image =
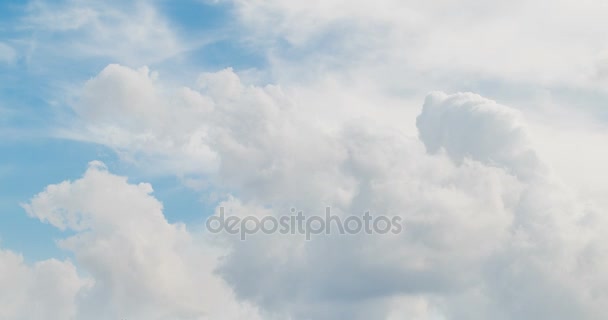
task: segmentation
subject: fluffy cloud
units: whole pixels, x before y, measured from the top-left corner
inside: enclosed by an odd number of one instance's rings
[[[264,50],[270,69],[260,71],[282,85],[252,85],[231,68],[201,74],[195,84],[172,85],[146,67],[135,69],[112,63],[87,82],[72,105],[74,121],[59,130],[62,136],[112,147],[122,159],[155,174],[177,175],[209,197],[219,195],[222,206],[235,215],[284,215],[293,206],[310,215],[322,215],[327,205],[342,217],[366,212],[403,217],[405,231],[398,235],[317,236],[310,242],[296,236],[251,236],[247,242],[225,235],[213,236],[167,221],[149,183],[134,184],[109,172],[102,163],[92,162],[82,178],[49,186],[24,206],[29,215],[71,234],[57,243],[74,256],[74,262],[50,260],[28,265],[11,251],[0,251],[0,287],[0,318],[99,319],[377,319],[605,319],[608,287],[604,203],[590,203],[558,178],[522,116],[544,114],[537,109],[520,111],[472,93],[430,93],[420,109],[423,94],[431,90],[457,91],[472,87],[519,98],[572,90],[605,100],[605,46],[599,41],[608,13],[597,1],[587,1],[433,2],[383,0],[373,4],[363,1],[233,1],[228,1],[246,32],[240,36],[254,49]],[[187,49],[152,3],[123,6],[76,1],[32,2],[21,25],[34,31],[50,55],[107,57],[128,65],[158,62]],[[586,148],[596,150],[606,136],[600,134]],[[573,161],[569,173],[582,179],[578,161]],[[552,142],[558,129],[550,128],[545,142]],[[566,100],[548,103],[550,112]],[[587,142],[585,133],[576,142]]]
[[[261,1],[226,1],[233,5],[244,31],[243,36],[267,54],[272,81],[279,83],[307,101],[307,108],[323,113],[322,121],[335,118],[360,118],[399,128],[409,134],[416,134],[414,121],[401,121],[417,116],[420,102],[429,91],[440,90],[448,92],[470,91],[489,96],[524,113],[532,130],[535,147],[568,182],[598,201],[603,201],[602,192],[608,185],[596,172],[608,159],[608,155],[595,141],[607,139],[604,107],[608,101],[604,74],[607,48],[598,37],[608,16],[607,7],[598,1],[494,1],[490,4],[480,1],[403,1],[383,0],[378,3],[336,0],[296,3],[281,0]],[[570,154],[581,154],[577,162],[569,160]]]
[[[441,117],[445,122],[434,126],[426,122],[427,134],[439,136],[454,134],[453,140],[432,140],[426,148],[445,149],[448,155],[428,155],[416,140],[352,129],[338,138],[347,150],[348,157],[334,164],[356,181],[352,199],[340,208],[344,214],[356,214],[368,208],[387,214],[399,214],[405,219],[406,233],[398,237],[317,238],[304,245],[300,239],[283,240],[256,239],[237,243],[220,270],[243,298],[254,301],[266,308],[301,318],[331,319],[342,316],[355,319],[382,318],[399,311],[390,308],[390,301],[399,297],[410,302],[420,299],[430,306],[418,315],[408,308],[401,316],[415,315],[421,319],[431,319],[439,313],[448,319],[494,319],[529,318],[531,314],[542,318],[569,319],[573,317],[601,318],[600,306],[604,298],[592,297],[591,292],[604,285],[601,271],[592,276],[599,283],[591,288],[588,282],[578,280],[583,273],[579,262],[598,271],[606,260],[597,255],[594,262],[587,260],[602,229],[588,224],[589,220],[602,221],[597,213],[578,203],[567,190],[545,173],[541,163],[515,161],[520,149],[533,154],[522,135],[523,126],[514,126],[513,118],[508,116],[514,111],[472,94],[445,95],[436,93],[427,100],[423,115],[433,107],[438,114],[458,113],[459,118]],[[468,126],[473,133],[462,135],[450,131],[459,121],[476,118],[477,124]],[[495,140],[505,148],[487,148],[477,140],[468,137],[503,137]],[[236,211],[253,212],[257,209],[236,204]],[[340,181],[327,179],[325,183],[339,185]],[[258,275],[253,279],[248,276],[252,270]],[[453,161],[450,152],[460,152]],[[325,163],[322,170],[333,164]]]
[[[543,168],[526,135],[524,126],[521,122],[520,115],[513,109],[499,105],[492,101],[473,94],[462,94],[449,96],[442,93],[434,93],[427,96],[422,112],[417,119],[420,137],[429,152],[435,153],[442,149],[456,162],[461,162],[466,158],[471,158],[489,165],[495,165],[512,170],[513,174],[524,178],[543,173]]]
[[[320,179],[310,179],[309,168],[321,168],[323,164],[337,162],[346,152],[314,124],[298,118],[297,109],[279,87],[270,85],[263,87],[248,86],[241,83],[239,77],[230,69],[201,75],[198,84],[201,90],[189,88],[169,89],[154,79],[147,69],[134,70],[118,65],[110,65],[96,77],[87,82],[80,100],[74,109],[79,116],[77,126],[65,135],[103,144],[113,148],[126,159],[158,172],[176,174],[187,177],[207,177],[205,181],[213,180],[218,188],[229,188],[234,192],[254,193],[260,195],[274,194],[275,198],[291,202],[294,196],[286,197],[286,193],[297,194],[304,188],[315,195],[325,194],[329,197],[348,197],[349,182],[345,181],[341,189],[323,183],[326,176],[340,179],[341,173],[331,166],[322,172],[314,173]],[[297,186],[294,181],[303,182]]]
[[[87,82],[74,112],[87,124],[83,129],[86,133],[78,137],[110,146],[121,154],[125,160],[137,163],[142,153],[146,156],[146,162],[151,162],[151,167],[163,167],[176,174],[202,173],[213,171],[217,165],[217,156],[209,147],[208,129],[198,121],[207,117],[214,108],[213,102],[199,93],[187,88],[178,91],[172,96],[165,95],[155,82],[154,77],[147,68],[135,70],[117,65],[109,65],[96,77]]]
[[[153,231],[143,232],[141,238],[183,268],[170,263],[168,267],[186,275],[191,265],[206,264],[209,275],[212,270],[231,286],[236,298],[261,308],[266,316],[325,319],[344,317],[355,319],[409,317],[420,319],[510,319],[515,318],[602,319],[606,279],[601,271],[608,260],[602,253],[602,232],[607,224],[597,209],[579,200],[543,163],[533,146],[519,112],[472,93],[430,93],[417,120],[419,139],[373,124],[357,122],[330,128],[298,117],[304,108],[275,86],[256,87],[243,84],[231,69],[201,75],[197,88],[168,89],[146,69],[134,70],[113,64],[87,83],[81,101],[75,107],[81,121],[72,134],[113,147],[121,153],[138,152],[143,159],[165,158],[180,163],[193,160],[192,171],[198,168],[211,188],[239,195],[220,203],[234,214],[282,215],[293,205],[309,214],[321,214],[328,204],[340,215],[362,214],[365,210],[404,217],[405,233],[391,236],[320,236],[307,243],[298,237],[256,236],[245,242],[219,236],[221,262],[205,262],[175,253],[187,248],[203,250],[187,240],[188,234],[177,226],[166,224],[156,202],[134,208],[133,196],[116,196],[111,209],[81,218],[79,208],[62,205],[50,210],[44,194],[33,199],[31,213],[60,227],[86,230],[113,221],[102,231],[121,234],[119,242],[96,235],[64,240],[63,246],[77,253],[90,269],[114,270],[116,257],[101,255],[95,260],[85,259],[98,240],[111,247],[132,236],[122,235],[125,224],[145,231],[150,220]],[[104,302],[117,294],[131,297],[129,306],[106,302],[139,317],[144,315],[145,301],[181,301],[180,306],[166,306],[167,314],[196,314],[196,297],[170,296],[159,292],[190,291],[179,279],[167,279],[158,291],[145,285],[152,278],[162,282],[167,276],[151,267],[151,278],[129,277],[115,282],[101,276],[118,271],[97,271],[103,283],[120,283],[115,290],[98,292]],[[192,148],[213,156],[214,162],[204,162],[183,151],[190,137],[203,130],[207,138]],[[79,205],[105,204],[108,187],[90,190],[90,198],[80,195]],[[139,255],[123,250],[129,247],[120,243],[121,250],[111,251],[122,259],[143,269],[155,260],[130,261]],[[60,198],[63,189],[76,190],[76,183],[50,188],[45,192]],[[130,225],[122,212],[148,211]],[[140,193],[150,192],[149,186],[128,186]],[[87,181],[100,172],[93,167],[83,180]],[[159,114],[173,121],[157,121]],[[137,247],[145,259],[147,249]],[[181,165],[171,164],[168,173]],[[163,144],[172,148],[151,148]],[[149,212],[158,212],[152,221]],[[135,281],[128,289],[121,286]],[[138,300],[140,289],[145,298]]]
[[[235,302],[231,291],[213,272],[219,256],[213,247],[189,233],[184,225],[167,223],[162,212],[162,204],[151,195],[152,189],[149,184],[129,184],[125,178],[108,173],[102,163],[92,162],[82,178],[72,182],[68,181],[48,186],[46,190],[35,196],[25,207],[30,215],[61,229],[72,230],[76,234],[58,242],[61,247],[73,253],[80,270],[90,276],[92,283],[87,287],[75,287],[79,290],[76,303],[68,281],[51,273],[61,274],[62,268],[72,272],[72,277],[78,279],[71,264],[64,266],[56,262],[43,262],[37,268],[47,272],[33,279],[24,273],[23,277],[39,286],[49,282],[67,293],[72,293],[72,301],[63,301],[66,309],[57,319],[237,319],[241,319],[245,313],[248,318],[255,318],[255,308]],[[39,297],[43,303],[53,305],[55,299],[62,299],[47,289],[44,293],[34,292],[24,296],[25,300]],[[8,300],[9,305],[22,308]],[[52,268],[48,272],[43,267]]]
[[[20,320],[42,318],[50,320],[71,319],[75,316],[77,295],[90,285],[89,281],[80,277],[74,265],[68,261],[49,260],[38,262],[31,266],[24,264],[23,257],[10,251],[0,250],[0,302],[0,318]]]

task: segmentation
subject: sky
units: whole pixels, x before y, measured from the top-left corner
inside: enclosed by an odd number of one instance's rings
[[[390,0],[365,1],[211,0],[88,1],[80,0],[3,0],[0,7],[0,319],[87,320],[387,319],[435,320],[484,319],[607,319],[608,287],[606,168],[608,161],[608,85],[607,2],[599,0],[430,1]],[[403,233],[388,235],[320,235],[308,241],[299,235],[257,234],[245,240],[205,230],[205,221],[223,208],[239,217],[279,217],[296,208],[311,216],[323,216],[327,206],[341,217],[360,216],[367,211],[404,221]]]

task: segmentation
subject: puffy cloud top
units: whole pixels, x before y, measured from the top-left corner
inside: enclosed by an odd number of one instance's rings
[[[27,205],[30,214],[59,227],[74,229],[78,234],[61,242],[96,279],[91,296],[139,320],[156,313],[169,317],[200,317],[214,309],[212,304],[198,304],[205,297],[194,293],[197,288],[214,284],[208,293],[224,292],[212,301],[267,318],[332,319],[343,317],[359,319],[414,316],[420,319],[502,319],[525,318],[532,314],[540,318],[567,319],[579,316],[590,320],[601,314],[602,298],[592,294],[605,286],[601,269],[606,262],[601,253],[601,230],[606,224],[597,211],[583,203],[548,171],[529,141],[527,129],[518,111],[472,93],[447,94],[439,92],[428,94],[417,120],[419,139],[367,123],[354,122],[331,129],[297,118],[301,107],[276,86],[249,86],[231,69],[202,74],[196,88],[168,88],[146,69],[135,70],[112,64],[88,82],[77,110],[80,119],[78,135],[127,153],[137,150],[139,159],[166,159],[164,171],[170,172],[181,163],[192,163],[191,170],[206,166],[197,155],[214,155],[217,167],[202,171],[207,184],[233,194],[219,204],[236,214],[283,215],[292,204],[314,216],[330,205],[339,216],[362,214],[366,210],[403,218],[405,233],[387,237],[360,236],[347,237],[321,236],[307,243],[296,237],[260,236],[244,242],[220,236],[213,245],[192,241],[192,234],[179,225],[167,224],[148,184],[133,185],[107,172],[102,165],[94,162],[81,180],[50,186]],[[223,252],[221,260],[201,258],[196,250]],[[205,132],[204,138],[192,145],[189,141],[198,132]],[[156,122],[156,114],[171,116],[172,122]],[[260,314],[248,309],[250,304],[260,309]],[[119,131],[121,140],[109,138]],[[126,265],[140,271],[135,275]]]
[[[461,162],[466,158],[470,158],[491,165],[503,167],[522,178],[529,178],[545,172],[542,164],[528,141],[525,127],[522,123],[520,114],[516,110],[500,105],[493,101],[471,93],[462,93],[449,95],[439,92],[428,94],[421,113],[417,118],[417,125],[421,139],[429,152],[434,153],[444,150],[454,161]]]

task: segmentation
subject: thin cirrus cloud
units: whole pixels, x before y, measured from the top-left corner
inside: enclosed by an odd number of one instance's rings
[[[88,57],[106,57],[116,61],[130,64],[159,62],[187,49],[179,37],[170,27],[165,18],[158,13],[155,7],[143,2],[133,4],[127,3],[104,2],[60,1],[56,3],[52,3],[41,1],[31,1],[27,7],[27,13],[21,21],[19,28],[34,31],[31,39],[35,44],[30,55],[43,52],[45,56],[50,55],[65,55],[77,58]]]
[[[605,319],[607,295],[604,201],[570,181],[583,181],[582,156],[560,149],[572,164],[556,168],[550,132],[563,132],[564,118],[543,116],[550,106],[570,116],[568,124],[577,130],[581,153],[598,149],[605,125],[596,118],[593,133],[584,126],[597,111],[570,109],[557,99],[538,99],[542,92],[553,97],[557,88],[569,88],[574,96],[596,90],[602,99],[602,47],[593,36],[606,12],[600,3],[559,1],[548,7],[548,18],[536,25],[546,1],[497,3],[495,7],[477,1],[420,3],[385,1],[372,6],[364,2],[318,1],[296,3],[277,0],[227,2],[243,43],[265,55],[269,64],[245,71],[223,66],[178,80],[181,71],[153,65],[183,49],[170,24],[153,3],[138,3],[131,20],[112,4],[86,5],[78,1],[61,3],[62,9],[33,1],[26,22],[37,28],[46,25],[66,40],[79,33],[92,36],[73,47],[84,57],[98,57],[85,47],[108,49],[101,54],[114,59],[86,81],[71,84],[70,99],[61,102],[68,117],[53,126],[52,136],[106,147],[117,155],[117,163],[127,163],[151,176],[175,176],[206,199],[213,199],[214,215],[222,208],[235,215],[281,216],[294,206],[310,215],[323,215],[327,205],[339,216],[360,215],[367,211],[403,218],[404,233],[393,235],[321,235],[308,242],[298,236],[252,235],[246,242],[227,235],[209,235],[196,223],[172,222],[152,184],[129,178],[119,165],[92,160],[79,178],[51,184],[21,205],[28,216],[63,232],[56,244],[70,256],[30,263],[9,248],[0,249],[0,318],[15,319],[328,319]],[[509,101],[523,103],[516,108],[465,90],[474,84]],[[567,12],[590,14],[585,19],[568,15],[570,30],[560,18]],[[542,100],[543,107],[527,107]]]

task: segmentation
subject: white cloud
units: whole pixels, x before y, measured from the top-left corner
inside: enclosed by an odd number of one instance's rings
[[[94,161],[81,179],[49,186],[25,206],[31,216],[76,234],[58,243],[74,254],[82,279],[70,262],[46,261],[29,268],[15,254],[0,251],[0,267],[17,277],[0,277],[0,283],[19,291],[19,295],[0,295],[0,316],[30,318],[54,305],[57,319],[234,319],[251,318],[328,319],[606,319],[606,218],[600,214],[606,203],[591,204],[562,182],[550,168],[554,159],[541,157],[548,154],[530,134],[542,131],[538,122],[527,126],[521,119],[532,112],[519,111],[472,93],[446,94],[438,91],[428,95],[416,122],[412,114],[420,109],[417,99],[430,89],[459,87],[488,80],[506,84],[520,98],[526,95],[515,89],[562,88],[603,92],[606,49],[597,35],[602,33],[608,8],[595,1],[425,2],[383,0],[372,4],[360,1],[231,1],[252,45],[267,49],[271,75],[282,85],[248,85],[232,68],[202,74],[194,86],[173,88],[146,67],[137,70],[113,63],[86,83],[74,105],[74,125],[61,131],[63,136],[99,143],[114,149],[123,159],[155,173],[178,175],[225,198],[222,204],[237,214],[284,214],[291,205],[317,215],[329,204],[340,215],[362,214],[365,210],[404,217],[406,233],[395,236],[319,237],[308,243],[297,237],[252,237],[247,243],[224,237],[210,240],[188,231],[184,225],[167,222],[149,184],[132,185]],[[74,55],[100,55],[133,65],[164,60],[185,48],[153,5],[141,2],[124,13],[107,5],[70,1],[54,5],[34,1],[25,24],[36,30],[48,29]],[[575,179],[583,180],[577,154],[569,153],[566,169]],[[587,150],[600,149],[602,134],[588,142],[589,132],[581,129]],[[550,121],[543,141],[556,137]],[[27,309],[25,301],[38,301],[41,309]],[[599,164],[591,173],[602,172]]]
[[[487,164],[506,168],[519,177],[528,178],[540,174],[545,174],[543,168],[526,135],[525,128],[521,121],[521,116],[513,109],[499,105],[493,101],[485,99],[478,95],[466,93],[449,96],[440,92],[430,94],[427,98],[421,114],[417,117],[417,123],[421,139],[429,152],[435,153],[444,149],[452,159],[459,162],[466,158],[471,158]]]
[[[506,319],[531,317],[559,319],[599,319],[606,315],[602,309],[606,280],[602,270],[608,261],[602,254],[606,222],[596,207],[587,204],[561,183],[540,158],[518,111],[468,92],[451,95],[438,92],[429,95],[418,118],[419,140],[378,124],[359,122],[335,122],[330,127],[313,121],[314,116],[277,86],[246,86],[231,69],[201,75],[197,88],[170,89],[150,75],[147,69],[136,70],[111,65],[85,85],[82,101],[75,109],[80,118],[77,134],[128,154],[136,149],[143,159],[165,158],[176,162],[166,168],[169,173],[197,157],[181,151],[188,137],[203,129],[209,138],[191,148],[214,155],[215,165],[198,164],[213,191],[239,194],[221,203],[238,214],[284,214],[292,204],[310,214],[322,214],[326,204],[342,215],[360,214],[369,209],[377,213],[402,216],[407,229],[403,235],[387,237],[320,237],[308,243],[296,237],[254,237],[245,242],[222,239],[225,255],[215,271],[234,289],[235,296],[261,308],[267,316],[325,319],[344,317],[355,319],[384,318],[415,314],[420,320],[441,317],[448,319]],[[61,226],[73,220],[97,225],[97,215],[87,216],[91,221],[70,217],[81,209],[33,210],[47,213],[39,216]],[[173,252],[183,246],[172,234],[161,230],[154,231]],[[117,216],[134,203],[130,195],[128,203],[113,199]],[[83,204],[96,203],[99,191],[92,189],[90,198],[78,195]],[[83,249],[70,243],[76,239],[63,244],[78,253]],[[123,222],[107,228],[121,233]],[[115,132],[123,133],[119,139],[107,139]],[[172,148],[150,148],[161,142]],[[173,256],[187,265],[194,261]],[[45,198],[40,196],[31,203],[44,203]],[[136,284],[137,290],[157,292]],[[61,195],[61,186],[51,194]],[[132,301],[134,306],[142,305],[142,301]],[[123,253],[127,261],[133,253]],[[139,136],[148,137],[142,145]]]
[[[169,172],[182,175],[208,173],[217,167],[217,155],[209,147],[208,128],[201,122],[210,115],[214,107],[213,101],[197,92],[187,88],[180,89],[173,94],[167,94],[160,88],[147,68],[135,70],[117,65],[110,65],[96,77],[90,80],[86,84],[75,111],[84,123],[83,132],[79,138],[107,145],[118,151],[124,159],[139,164],[141,156],[145,156],[144,163],[148,163],[148,168],[154,172]]]
[[[523,112],[533,130],[542,133],[533,138],[539,151],[549,156],[545,160],[557,170],[560,175],[584,189],[586,194],[602,201],[601,192],[608,184],[590,169],[608,160],[601,147],[589,142],[607,138],[604,106],[608,101],[604,73],[607,48],[598,35],[608,15],[608,7],[600,1],[546,0],[522,1],[429,1],[425,2],[384,0],[377,2],[331,0],[298,2],[277,0],[267,1],[236,1],[225,1],[233,4],[244,30],[243,36],[267,55],[269,62],[267,73],[291,95],[305,101],[307,108],[323,113],[322,117],[312,115],[311,121],[338,121],[345,118],[360,118],[396,128],[409,134],[415,134],[414,121],[407,121],[417,115],[420,101],[428,92],[438,90],[448,92],[471,91],[490,96]],[[584,151],[588,156],[572,162],[567,155]],[[552,138],[567,134],[568,144]],[[581,171],[581,161],[586,163]]]
[[[307,176],[308,167],[317,167],[344,157],[344,151],[333,141],[326,139],[325,134],[316,125],[299,118],[295,107],[279,86],[258,87],[243,85],[231,69],[202,75],[199,80],[201,90],[186,88],[170,89],[151,79],[146,68],[138,71],[112,64],[86,84],[82,96],[75,109],[79,117],[77,124],[67,135],[104,144],[115,149],[127,160],[132,160],[153,171],[194,177],[209,176],[223,187],[248,193],[268,194],[280,190],[284,191],[275,194],[276,199],[282,199],[284,193],[295,193],[304,186],[293,184],[295,172],[303,178]],[[323,176],[340,177],[341,173],[329,167],[326,172],[319,173],[319,179],[311,180],[305,187],[315,195],[323,193],[330,197],[348,197],[349,182],[345,182],[344,190],[323,184]],[[301,167],[293,168],[294,163]],[[283,187],[276,188],[277,183]]]
[[[598,1],[544,0],[526,1],[495,1],[490,4],[480,1],[436,1],[430,2],[383,0],[378,2],[332,0],[297,2],[279,0],[267,1],[236,1],[228,1],[234,4],[240,20],[248,32],[245,36],[253,37],[260,48],[269,48],[270,55],[286,63],[277,66],[276,72],[292,79],[293,72],[281,72],[280,68],[286,66],[299,70],[300,74],[337,69],[365,76],[373,76],[376,81],[386,83],[407,77],[411,88],[428,82],[456,84],[477,79],[490,79],[521,84],[525,83],[544,86],[563,85],[597,87],[598,64],[606,49],[599,36],[603,27],[603,22],[608,16],[608,7]],[[284,51],[280,41],[286,41],[292,48]]]
[[[71,313],[59,318],[71,319],[242,319],[244,313],[249,318],[256,318],[255,308],[236,302],[230,289],[213,273],[219,254],[213,247],[188,232],[184,225],[167,223],[162,212],[162,204],[151,195],[152,189],[149,184],[141,183],[137,185],[129,184],[125,178],[108,173],[102,163],[93,161],[82,178],[72,182],[68,181],[48,186],[46,190],[35,196],[25,207],[30,215],[61,229],[68,229],[77,233],[60,241],[60,246],[74,254],[80,271],[90,275],[93,284],[79,293],[77,302],[68,306]],[[45,281],[63,281],[54,276],[45,274]],[[54,295],[44,292],[41,299],[54,299]],[[25,302],[33,298],[31,293],[24,295]]]
[[[25,264],[22,257],[10,251],[0,250],[0,302],[0,318],[20,320],[42,318],[50,320],[71,319],[76,315],[76,304],[77,294],[82,290],[87,288],[90,284],[89,280],[81,278],[73,264],[69,261],[47,260],[38,262],[31,266]]]
[[[305,243],[298,239],[253,238],[245,242],[235,242],[220,271],[240,295],[270,310],[304,319],[333,319],[341,316],[354,319],[383,318],[400,311],[389,307],[392,300],[403,296],[412,301],[421,298],[428,307],[420,318],[429,319],[439,314],[448,319],[492,319],[532,318],[570,319],[574,318],[599,319],[606,315],[601,307],[606,298],[603,294],[593,295],[606,286],[603,268],[607,261],[603,254],[597,255],[606,223],[598,211],[581,203],[538,162],[528,163],[517,161],[521,151],[535,153],[524,138],[526,127],[516,122],[513,110],[472,94],[448,95],[437,93],[428,97],[420,123],[426,133],[423,138],[434,149],[444,149],[452,160],[441,154],[428,156],[415,139],[397,136],[378,134],[379,130],[364,130],[355,126],[336,138],[349,155],[335,163],[325,162],[322,166],[308,168],[309,177],[334,165],[355,181],[350,200],[334,209],[345,214],[359,214],[365,209],[404,216],[406,231],[401,237],[321,237]],[[232,200],[221,204],[238,212],[255,212],[260,210],[254,203],[272,203],[272,193],[262,200],[258,194],[252,204]],[[324,183],[339,187],[342,181],[327,177]],[[320,198],[315,202],[319,211],[326,198]],[[501,147],[484,144],[486,138]],[[282,214],[278,207],[273,214]],[[464,128],[468,134],[458,134]],[[301,194],[286,194],[295,198]]]

